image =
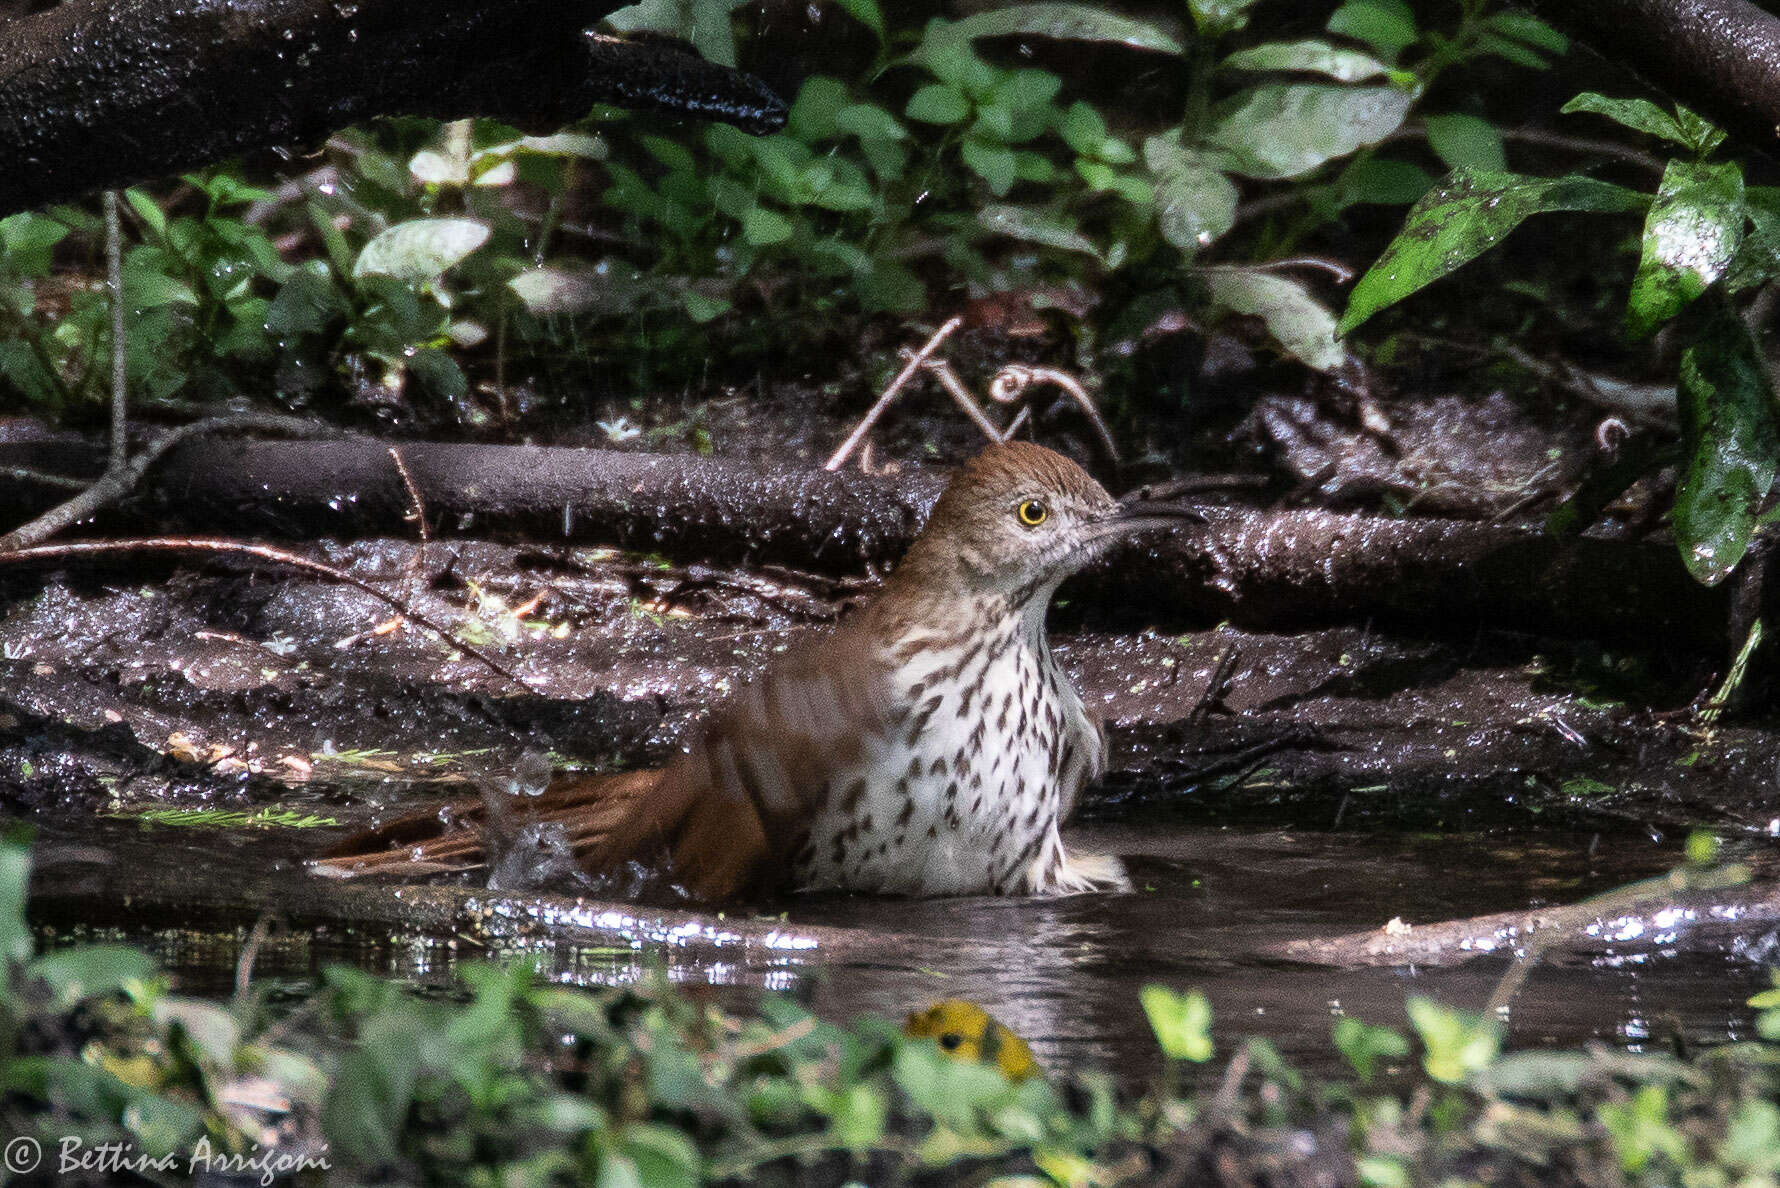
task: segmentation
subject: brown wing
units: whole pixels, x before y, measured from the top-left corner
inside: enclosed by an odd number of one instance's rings
[[[882,663],[857,625],[848,623],[833,633],[792,648],[707,722],[691,752],[661,770],[565,778],[515,808],[526,823],[560,826],[578,862],[592,874],[610,872],[633,860],[652,865],[700,899],[715,900],[766,890],[788,878],[791,857],[807,836],[811,819],[826,802],[835,773],[858,766],[867,736],[890,725],[888,686]],[[487,864],[488,809],[479,801],[461,801],[411,814],[346,839],[325,853],[317,864],[340,874],[409,876],[476,869]]]

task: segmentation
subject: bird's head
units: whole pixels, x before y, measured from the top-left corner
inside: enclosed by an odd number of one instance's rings
[[[1098,557],[1114,541],[1139,530],[1200,519],[1190,508],[1138,499],[1117,501],[1075,462],[1044,447],[1020,441],[989,446],[957,472],[936,504],[926,526],[902,567],[972,593],[1002,595],[1019,605],[1049,594],[1061,580]]]

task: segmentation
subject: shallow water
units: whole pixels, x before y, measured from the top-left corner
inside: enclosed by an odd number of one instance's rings
[[[155,950],[188,992],[230,992],[242,946],[261,904],[293,914],[298,925],[259,946],[255,977],[304,978],[332,961],[432,982],[464,960],[529,951],[559,980],[594,983],[649,977],[657,968],[739,1006],[760,986],[793,993],[831,1019],[870,1013],[897,1017],[941,997],[974,999],[1030,1041],[1043,1062],[1059,1067],[1094,1064],[1135,1080],[1155,1066],[1155,1049],[1136,997],[1146,982],[1201,988],[1212,998],[1222,1050],[1244,1035],[1266,1036],[1304,1067],[1333,1067],[1329,1026],[1341,1014],[1400,1024],[1406,995],[1427,994],[1469,1009],[1485,1004],[1508,962],[1489,957],[1451,968],[1339,969],[1289,964],[1263,955],[1275,942],[1376,929],[1395,916],[1414,924],[1583,899],[1675,866],[1677,847],[1631,836],[1540,834],[1394,835],[1147,824],[1101,825],[1075,832],[1076,845],[1126,855],[1140,890],[1130,895],[1038,900],[976,898],[914,901],[835,897],[791,899],[772,938],[726,934],[744,914],[656,920],[647,912],[562,911],[560,897],[479,895],[469,920],[370,923],[299,864],[319,836],[304,830],[211,830],[63,820],[43,823],[37,918],[59,940],[103,934]],[[1583,958],[1547,957],[1515,999],[1509,1019],[1511,1044],[1572,1046],[1596,1039],[1634,1049],[1742,1038],[1752,1018],[1743,1001],[1767,983],[1762,946],[1665,948],[1639,941]],[[536,909],[595,924],[590,930],[504,927]],[[407,892],[352,883],[353,896],[397,897]]]

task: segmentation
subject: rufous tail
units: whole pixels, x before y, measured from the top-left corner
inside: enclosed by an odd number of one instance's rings
[[[314,865],[336,876],[408,877],[482,869],[489,866],[491,847],[499,849],[498,833],[516,835],[523,829],[560,850],[564,845],[581,868],[594,876],[615,872],[631,861],[643,863],[702,900],[724,899],[758,889],[767,851],[763,827],[750,802],[717,796],[683,763],[662,769],[560,778],[538,796],[514,796],[505,808],[508,820],[491,825],[488,807],[482,800],[463,800],[432,806],[347,837],[324,852]]]

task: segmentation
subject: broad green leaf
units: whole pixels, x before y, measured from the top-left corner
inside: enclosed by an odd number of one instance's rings
[[[1239,93],[1220,106],[1219,118],[1206,139],[1231,154],[1233,171],[1254,178],[1275,179],[1300,176],[1335,158],[1344,157],[1360,147],[1378,143],[1401,125],[1413,102],[1412,94],[1394,87],[1352,87],[1311,83],[1283,83],[1258,86]]]
[[[1356,160],[1343,172],[1337,182],[1338,201],[1342,207],[1362,203],[1406,205],[1416,202],[1433,187],[1433,179],[1425,170],[1411,163],[1372,156]]]
[[[1724,133],[1679,104],[1673,116],[1648,100],[1611,98],[1590,91],[1576,96],[1560,109],[1563,114],[1584,113],[1601,115],[1622,125],[1681,145],[1701,154],[1708,152],[1723,139]]]
[[[833,137],[839,129],[836,120],[839,113],[852,103],[847,87],[839,79],[822,75],[815,75],[805,80],[788,114],[787,131],[805,142],[813,142]]]
[[[977,223],[989,232],[1026,242],[1087,255],[1099,260],[1100,253],[1096,245],[1070,223],[1057,216],[1023,206],[1013,205],[990,205],[978,210]]]
[[[1273,338],[1289,353],[1314,370],[1328,371],[1344,363],[1346,352],[1335,336],[1335,318],[1301,283],[1287,277],[1251,269],[1212,269],[1202,275],[1213,300],[1229,310],[1261,318]]]
[[[792,223],[784,216],[767,208],[756,206],[744,215],[742,221],[743,236],[747,243],[756,246],[763,246],[784,242],[792,237],[794,230]]]
[[[872,31],[881,44],[886,38],[886,30],[881,10],[877,0],[837,0],[840,7]]]
[[[1507,167],[1501,133],[1492,123],[1479,117],[1463,113],[1448,113],[1424,118],[1430,146],[1449,169],[1467,168],[1486,171],[1503,171]]]
[[[1212,1007],[1203,992],[1197,990],[1181,993],[1159,984],[1148,984],[1140,990],[1140,1002],[1165,1057],[1172,1060],[1186,1060],[1202,1064],[1214,1055],[1214,1045],[1210,1034]]]
[[[1411,1050],[1409,1042],[1402,1034],[1391,1028],[1368,1025],[1362,1020],[1353,1016],[1343,1016],[1334,1023],[1332,1031],[1333,1041],[1363,1081],[1371,1079],[1380,1060],[1389,1061],[1405,1058]]]
[[[923,86],[911,96],[904,113],[907,118],[926,123],[945,125],[961,123],[969,114],[969,102],[965,95],[950,85],[937,83]]]
[[[1411,208],[1402,230],[1356,285],[1337,331],[1344,335],[1382,309],[1464,265],[1496,244],[1530,215],[1553,211],[1623,212],[1635,209],[1648,199],[1622,187],[1578,175],[1547,179],[1513,174],[1458,170]]]
[[[1494,1020],[1482,1014],[1458,1010],[1424,997],[1411,997],[1406,1004],[1408,1015],[1424,1047],[1423,1067],[1434,1080],[1457,1085],[1488,1066],[1500,1050],[1500,1031]]]
[[[1696,304],[1698,316],[1683,323],[1691,337],[1681,355],[1679,385],[1682,439],[1686,461],[1674,502],[1673,527],[1684,564],[1698,581],[1711,586],[1733,571],[1748,546],[1758,509],[1773,483],[1780,451],[1772,380],[1759,349],[1741,321],[1721,300]]]
[[[992,193],[999,197],[1005,196],[1017,179],[1018,166],[1014,152],[1004,144],[991,140],[968,137],[961,144],[961,155],[966,165],[986,181]]]
[[[1154,180],[1157,222],[1164,238],[1182,252],[1193,255],[1226,233],[1233,224],[1238,192],[1215,160],[1184,145],[1177,131],[1150,137],[1143,144],[1143,159]]]
[[[943,26],[938,35],[949,39],[967,41],[986,36],[1037,36],[1055,40],[1095,41],[1120,44],[1130,48],[1177,55],[1184,52],[1180,42],[1152,24],[1090,5],[1060,2],[1038,2],[1011,6],[978,13]]]
[[[430,284],[481,246],[489,238],[490,228],[479,220],[456,218],[424,218],[407,221],[390,228],[372,239],[361,252],[353,267],[354,278],[370,275],[388,275],[419,286]]]
[[[1413,11],[1403,0],[1349,0],[1332,14],[1325,27],[1329,32],[1359,40],[1371,45],[1388,60],[1392,61],[1419,37]]]
[[[124,198],[136,214],[150,230],[158,236],[164,234],[167,223],[166,216],[154,199],[135,187],[124,190]]]
[[[1356,50],[1340,48],[1319,40],[1267,43],[1233,53],[1223,60],[1221,67],[1251,71],[1283,71],[1317,73],[1345,82],[1359,82],[1391,73],[1391,68],[1373,56]]]
[[[1249,19],[1249,11],[1258,0],[1187,0],[1187,5],[1199,33],[1206,38],[1216,38],[1245,28]]]
[[[1725,289],[1732,294],[1763,285],[1780,276],[1780,188],[1760,186],[1745,186],[1744,202],[1750,225],[1724,278]]]
[[[1742,167],[1734,162],[1716,164],[1679,160],[1669,161],[1644,227],[1641,259],[1627,306],[1627,334],[1634,339],[1644,338],[1702,294],[1727,270],[1740,245],[1746,220]]]
[[[845,106],[836,113],[835,124],[837,131],[849,134],[861,140],[899,140],[907,138],[908,132],[899,121],[886,110],[873,104],[866,103]]]
[[[1487,26],[1503,36],[1510,37],[1555,55],[1565,54],[1569,47],[1569,38],[1543,21],[1527,13],[1511,9],[1492,14],[1485,22]]]
[[[69,234],[70,228],[58,220],[39,214],[27,212],[0,219],[0,269],[18,276],[39,276],[47,273],[52,265],[54,247]]]

